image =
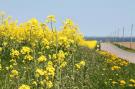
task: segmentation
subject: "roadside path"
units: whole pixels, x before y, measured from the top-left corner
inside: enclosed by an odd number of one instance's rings
[[[114,45],[110,43],[101,43],[101,50],[103,50],[111,53],[119,57],[120,58],[124,59],[132,63],[135,63],[135,53],[129,52],[121,49]]]

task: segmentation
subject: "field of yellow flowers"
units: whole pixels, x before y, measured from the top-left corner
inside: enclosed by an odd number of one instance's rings
[[[13,21],[9,18],[5,19],[1,22],[0,29],[0,89],[124,89],[122,88],[130,89],[135,87],[135,75],[134,68],[135,70],[135,65],[117,57],[106,52],[100,51],[96,51],[94,48],[96,47],[97,41],[85,41],[82,34],[79,31],[77,25],[74,24],[72,20],[66,19],[63,23],[63,25],[59,31],[58,31],[54,25],[56,22],[55,16],[51,15],[46,18],[45,24],[40,22],[34,18],[26,22],[22,23],[18,25],[16,21]]]

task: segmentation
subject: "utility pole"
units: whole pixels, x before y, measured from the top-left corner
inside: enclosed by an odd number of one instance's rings
[[[119,42],[119,29],[118,27],[117,34],[117,42]]]
[[[113,42],[115,42],[115,32],[113,32]]]
[[[124,31],[125,31],[123,26],[123,42],[124,42],[124,38],[125,36],[124,37],[125,32]]]
[[[116,31],[114,32],[115,36],[115,43],[117,40],[117,32]]]
[[[130,48],[132,48],[132,39],[133,41],[132,37],[133,27],[133,23],[131,26],[131,32],[130,36],[131,34],[130,39]]]

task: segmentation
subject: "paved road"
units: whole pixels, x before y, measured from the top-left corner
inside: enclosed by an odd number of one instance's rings
[[[119,57],[120,58],[127,60],[130,62],[135,63],[135,53],[129,52],[121,49],[114,45],[110,43],[101,43],[101,50],[107,51]]]

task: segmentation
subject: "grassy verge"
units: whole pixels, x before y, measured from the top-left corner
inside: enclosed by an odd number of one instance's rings
[[[124,50],[131,52],[135,52],[135,50],[121,45],[117,44],[114,43],[114,45]]]
[[[133,85],[134,86],[135,72],[133,71],[135,68],[135,64],[129,63],[126,61],[108,53],[100,51],[97,52],[86,49],[81,49],[82,54],[80,55],[84,55],[86,60],[87,65],[86,66],[85,73],[85,78],[84,80],[87,88],[85,89],[132,89]],[[134,81],[132,81],[133,79]]]
[[[131,89],[134,88],[135,84],[135,64],[129,63],[126,61],[122,59],[115,57],[115,56],[105,52],[101,51],[90,50],[90,49],[83,47],[79,47],[74,55],[75,64],[76,63],[77,63],[83,59],[86,63],[85,66],[79,69],[74,69],[74,71],[73,72],[70,65],[66,67],[65,66],[65,70],[61,71],[61,80],[60,84],[59,89]],[[3,70],[0,74],[1,74],[0,81],[1,79],[0,86],[4,88],[2,89],[15,89],[12,87],[16,87],[18,83],[26,83],[32,86],[31,83],[33,82],[29,81],[28,82],[29,78],[33,78],[32,71],[29,71],[28,75],[24,77],[21,78],[21,76],[16,82],[16,79],[11,80],[7,75],[8,75],[7,71]],[[18,67],[21,68],[22,64],[18,64]],[[29,68],[33,67],[31,65],[33,64],[29,64]],[[31,89],[37,89],[39,88],[34,87]],[[51,87],[53,88],[51,89],[58,89],[58,88]],[[3,87],[4,84],[6,88]],[[5,64],[5,66],[9,66],[7,65]],[[36,86],[38,87],[40,85]],[[28,78],[26,78],[27,76]],[[55,81],[55,78],[54,79]]]

